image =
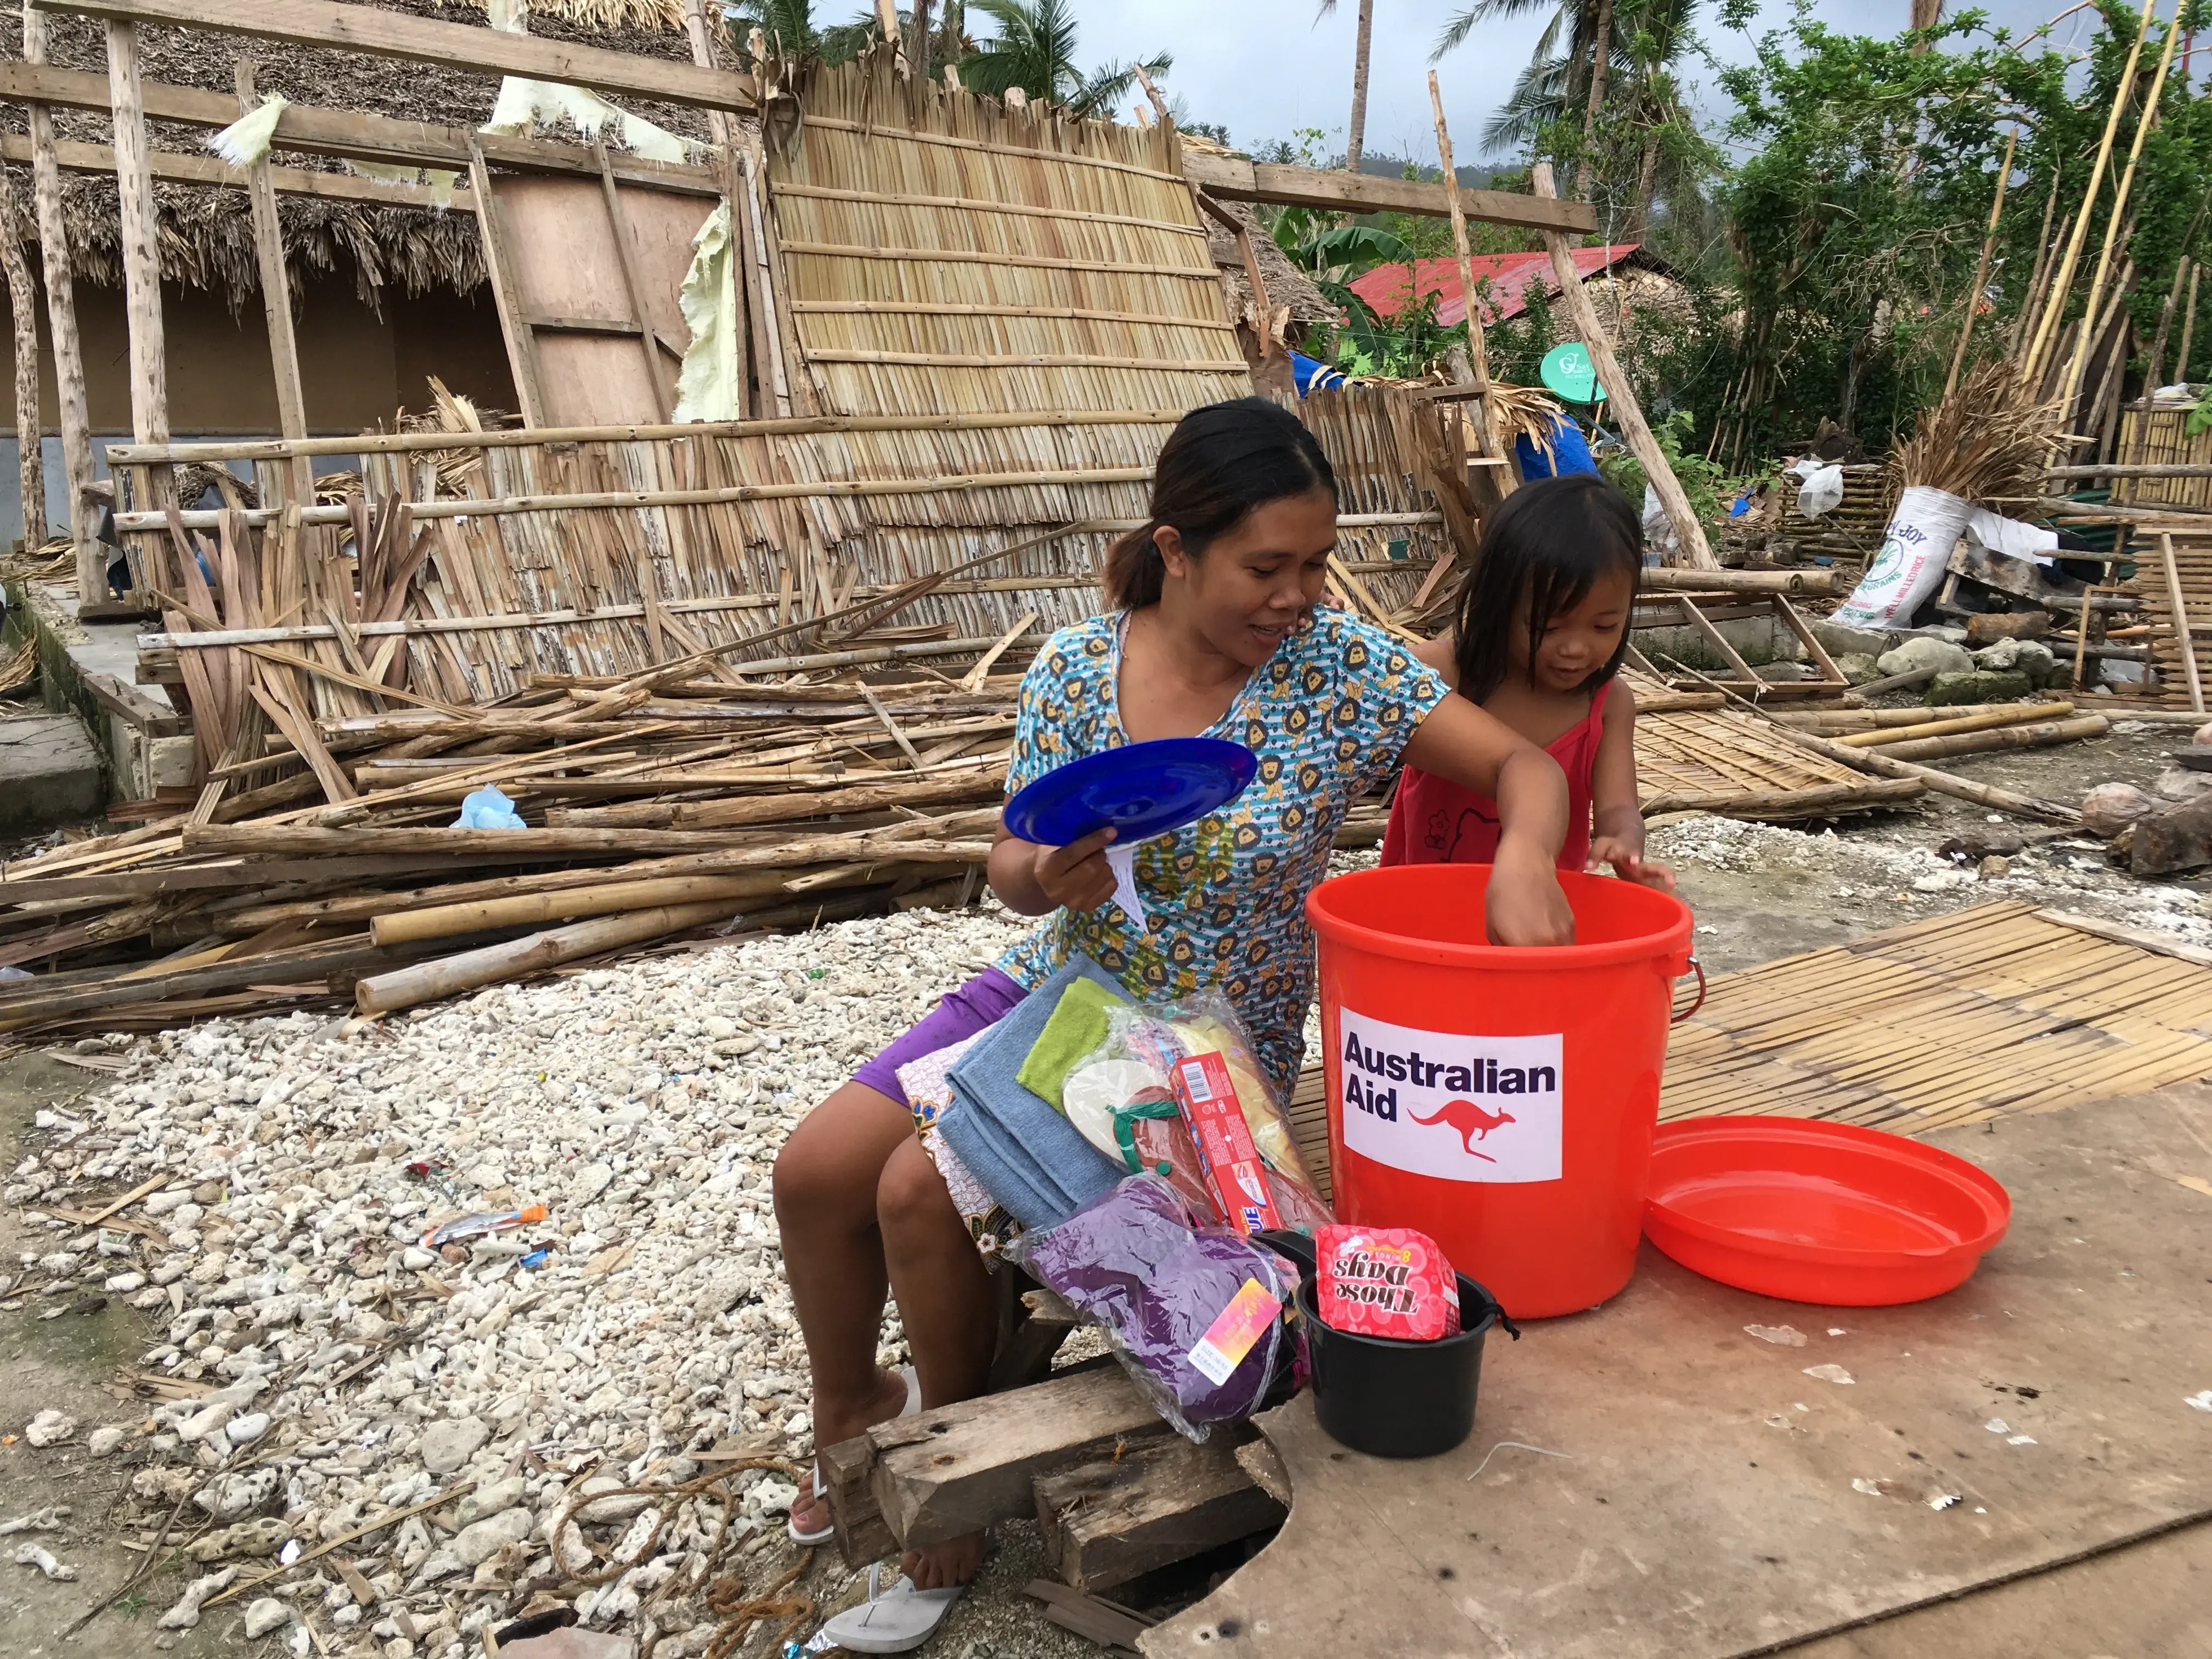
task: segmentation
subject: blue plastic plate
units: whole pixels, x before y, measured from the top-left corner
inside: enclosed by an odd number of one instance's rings
[[[1020,791],[1004,808],[1004,822],[1015,837],[1046,846],[1064,846],[1109,825],[1115,827],[1121,844],[1146,839],[1200,819],[1238,796],[1257,772],[1257,757],[1239,744],[1210,738],[1182,738],[1126,744],[1061,765]]]

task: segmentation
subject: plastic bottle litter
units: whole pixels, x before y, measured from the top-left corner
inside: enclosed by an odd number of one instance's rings
[[[479,1212],[454,1218],[426,1231],[420,1241],[423,1248],[434,1250],[449,1244],[464,1242],[545,1220],[549,1211],[541,1204],[519,1209],[496,1212]]]
[[[513,800],[495,786],[488,785],[465,796],[460,815],[451,827],[467,829],[520,829],[527,826],[514,809]]]

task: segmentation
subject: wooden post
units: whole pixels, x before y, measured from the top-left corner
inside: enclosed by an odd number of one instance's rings
[[[265,155],[246,171],[254,239],[282,436],[291,441],[307,437],[303,386],[300,370],[281,225],[269,161]],[[241,114],[250,113],[257,106],[254,64],[243,57],[237,62],[235,79]],[[303,507],[313,505],[311,462],[303,457],[294,457],[291,465],[291,496]]]
[[[81,346],[74,302],[74,287],[64,220],[58,167],[50,111],[43,102],[27,106],[33,155],[33,190],[48,315],[49,343],[54,360],[68,520],[76,550],[79,606],[101,604],[107,599],[106,558],[97,538],[98,514],[84,492],[94,476]],[[25,0],[23,36],[25,59],[30,64],[46,62],[46,18]]]
[[[166,443],[170,436],[166,392],[166,362],[156,224],[140,76],[140,55],[135,24],[112,21],[106,27],[114,148],[120,205],[121,252],[125,281],[134,439],[138,443]]]
[[[1565,233],[1547,229],[1542,234],[1563,297],[1583,336],[1601,386],[1614,405],[1622,431],[1667,513],[1679,542],[1683,562],[1694,568],[1718,568],[1698,518],[1643,415],[1626,376],[1615,356],[1574,265]],[[1531,169],[1531,192],[1541,198],[1555,198],[1556,191],[1549,162],[1538,161]]]
[[[1984,243],[1978,259],[1975,274],[1966,295],[1966,310],[1944,391],[1947,398],[1954,388],[1965,364],[1972,336],[1976,311],[1983,291],[1997,234],[2017,138],[2017,129],[2008,134],[2005,150],[1998,171],[1996,185]]]
[[[2197,303],[2198,277],[2202,269],[2202,263],[2192,259],[2175,374],[2175,380],[2185,382],[2191,349],[2194,318]]]
[[[2177,647],[2185,671],[2191,711],[2205,713],[2203,690],[2171,534],[2161,531],[2157,537],[2171,604]],[[2081,632],[2087,635],[2086,608]]]
[[[1480,455],[1491,458],[1504,453],[1495,417],[1482,322],[1471,268],[1471,247],[1459,194],[1453,150],[1442,102],[1437,75],[1431,70],[1428,78],[1448,213],[1452,229],[1468,329],[1469,361],[1479,415]]]
[[[15,423],[19,446],[20,487],[24,552],[28,556],[45,540],[47,529],[40,414],[39,343],[36,320],[37,296],[21,249],[23,226],[17,215],[11,184],[0,167],[0,267],[3,267],[11,306],[15,352]]]

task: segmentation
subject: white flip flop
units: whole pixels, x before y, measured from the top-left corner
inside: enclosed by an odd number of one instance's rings
[[[824,1542],[836,1536],[835,1521],[811,1533],[801,1532],[793,1518],[787,1517],[787,1534],[793,1543],[801,1547],[811,1547]],[[917,1416],[921,1409],[921,1396],[918,1374],[913,1366],[900,1368],[907,1391],[906,1402],[898,1415],[902,1418]],[[813,1496],[818,1500],[827,1496],[817,1461],[811,1468],[810,1477]]]
[[[965,1587],[959,1586],[933,1590],[921,1590],[902,1574],[886,1589],[882,1584],[882,1564],[871,1566],[868,1600],[826,1620],[820,1633],[847,1651],[872,1654],[901,1654],[919,1648],[934,1634]]]

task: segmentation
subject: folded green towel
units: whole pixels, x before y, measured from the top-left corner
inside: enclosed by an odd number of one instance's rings
[[[1066,1077],[1106,1040],[1109,1026],[1107,1010],[1128,1006],[1090,980],[1078,978],[1068,985],[1016,1075],[1021,1085],[1064,1114],[1063,1092]]]

